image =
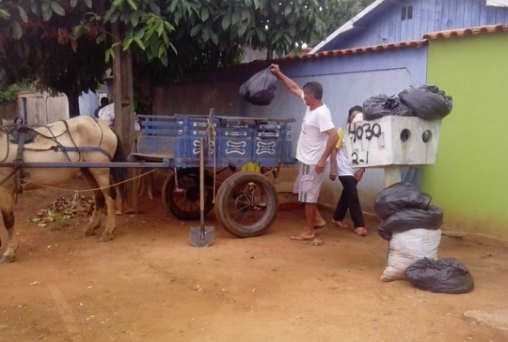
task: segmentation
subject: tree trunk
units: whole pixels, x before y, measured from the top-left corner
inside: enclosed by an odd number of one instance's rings
[[[271,46],[266,49],[266,60],[270,61],[273,60],[273,48]]]
[[[132,54],[128,51],[122,51],[120,44],[114,50],[115,55],[113,66],[113,97],[115,114],[114,129],[119,137],[122,150],[126,155],[135,150],[134,111],[133,81],[132,62]],[[137,212],[137,181],[132,181],[125,184],[125,192],[128,198],[122,198],[120,206],[120,211],[129,212]],[[118,21],[112,25],[113,36],[118,43],[124,35],[122,28]],[[131,167],[128,171],[128,177],[134,179],[137,171]]]
[[[113,66],[113,98],[115,110],[115,130],[119,136],[121,141],[122,147],[126,154],[133,151],[135,146],[134,121],[134,105],[133,86],[132,57],[130,51],[123,51],[119,45],[115,48],[115,54]],[[119,40],[123,37],[123,32],[118,22],[113,25],[113,36]]]
[[[65,93],[68,99],[69,109],[69,116],[70,118],[75,117],[80,115],[79,108],[79,93],[75,91],[70,91]]]

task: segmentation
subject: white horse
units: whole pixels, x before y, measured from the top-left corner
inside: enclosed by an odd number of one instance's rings
[[[10,137],[5,128],[0,128],[0,210],[2,214],[5,227],[8,233],[8,243],[7,248],[0,259],[0,263],[8,263],[14,261],[17,247],[17,243],[14,225],[14,214],[15,196],[20,190],[41,188],[37,185],[57,185],[71,178],[81,171],[91,188],[94,189],[95,207],[86,231],[86,235],[94,235],[96,230],[100,227],[105,206],[107,210],[105,229],[99,241],[108,241],[112,239],[115,226],[115,189],[110,188],[110,168],[100,168],[73,167],[65,168],[38,168],[22,167],[30,163],[53,163],[62,165],[64,163],[105,163],[122,160],[123,156],[120,150],[117,136],[106,123],[88,116],[80,116],[34,129],[23,129],[34,135],[34,139],[23,143],[14,143],[9,141]],[[122,181],[122,170],[113,167],[112,176],[115,181]]]

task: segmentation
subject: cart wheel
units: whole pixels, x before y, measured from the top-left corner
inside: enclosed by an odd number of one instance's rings
[[[252,172],[241,172],[232,175],[225,180],[218,190],[216,198],[215,214],[225,228],[231,233],[239,237],[248,237],[262,235],[275,218],[278,208],[278,201],[275,189],[271,183],[261,174]]]
[[[178,189],[176,186],[175,174],[171,173],[166,179],[163,186],[163,199],[165,207],[180,219],[187,220],[195,220],[200,218],[199,195],[199,170],[194,168],[178,169]],[[205,172],[205,180],[204,203],[205,207],[204,212],[206,214],[213,208],[213,177]]]

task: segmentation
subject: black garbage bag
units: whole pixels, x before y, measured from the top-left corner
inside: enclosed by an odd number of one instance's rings
[[[363,108],[364,120],[373,120],[378,119],[387,115],[413,116],[413,110],[400,101],[400,99],[396,96],[389,97],[385,95],[380,95],[371,97],[364,101]]]
[[[413,184],[405,182],[398,182],[382,190],[377,197],[374,204],[374,210],[379,217],[383,219],[396,212],[401,209],[408,208],[426,209],[429,207],[431,200],[431,196],[422,192]],[[426,227],[425,225],[420,227]]]
[[[415,115],[424,120],[434,120],[441,119],[450,113],[452,109],[452,98],[448,96],[436,86],[423,85],[418,87],[411,87],[399,93],[398,96],[402,102],[413,110]]]
[[[383,229],[380,227],[378,227],[377,231],[379,236],[383,239],[389,241],[392,239],[393,233],[391,231],[387,231]]]
[[[396,212],[381,220],[379,227],[380,230],[391,232],[400,232],[418,228],[431,229],[438,229],[441,227],[443,219],[443,210],[434,206],[430,206],[426,209],[412,208],[403,208]]]
[[[239,90],[240,96],[247,101],[255,105],[269,105],[275,96],[276,85],[277,79],[271,72],[269,68],[265,68],[255,74],[245,82],[241,86]]]
[[[408,267],[405,272],[406,279],[414,286],[420,289],[432,292],[439,293],[460,294],[472,291],[474,287],[474,281],[468,269],[454,258],[446,258],[439,260],[435,260],[424,258],[415,262]]]

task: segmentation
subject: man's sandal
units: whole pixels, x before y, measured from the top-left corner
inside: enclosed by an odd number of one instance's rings
[[[315,235],[306,236],[304,235],[298,234],[300,235],[294,235],[290,236],[291,241],[292,240],[303,241],[309,241],[314,240],[315,236]]]

